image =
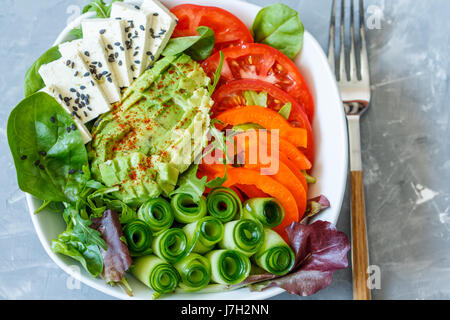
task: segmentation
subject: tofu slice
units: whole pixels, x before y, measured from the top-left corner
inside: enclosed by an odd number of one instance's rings
[[[82,57],[92,76],[96,81],[103,92],[107,101],[111,104],[120,101],[121,97],[119,86],[117,85],[116,76],[113,72],[112,67],[107,59],[106,53],[102,45],[99,41],[99,39],[93,38],[87,38],[64,43],[59,45],[59,50],[63,57],[69,57],[77,53]]]
[[[75,118],[84,123],[94,119],[100,115],[109,111],[112,107],[105,98],[102,92],[87,68],[79,54],[66,58],[62,58],[40,67],[39,72],[44,82],[47,87],[53,88],[59,92],[58,96],[64,103],[63,107]]]
[[[133,74],[130,67],[129,58],[126,50],[124,30],[124,21],[112,19],[87,19],[82,21],[82,26],[83,34],[85,39],[99,39],[105,50],[107,59],[111,66],[118,82],[118,86],[122,89],[123,88],[129,87],[133,79]]]
[[[177,24],[178,20],[176,16],[169,11],[170,10],[156,0],[144,0],[141,6],[141,10],[148,14],[153,14],[152,25],[150,29],[149,28],[151,41],[147,51],[149,51],[152,55],[149,57],[153,58],[151,62],[153,62],[157,60],[167,44],[170,39]]]
[[[81,134],[84,143],[86,144],[92,140],[92,136],[87,128],[79,119],[72,117],[77,127]],[[57,88],[51,87],[46,87],[40,90],[40,91],[46,93],[55,98],[55,100],[59,103],[60,103],[64,110],[65,110],[69,113],[68,109],[65,106],[65,105],[64,101],[59,98],[62,97],[62,94],[58,92]]]
[[[111,19],[120,19],[125,22],[125,27],[124,31],[126,40],[125,41],[126,46],[129,56],[130,66],[133,72],[133,79],[137,79],[145,70],[150,60],[150,51],[146,50],[150,43],[150,28],[152,25],[152,14],[147,14],[137,6],[129,3],[115,2],[112,4],[111,15]]]

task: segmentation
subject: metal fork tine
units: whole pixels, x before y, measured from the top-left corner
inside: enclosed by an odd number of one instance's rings
[[[347,77],[345,65],[345,35],[344,31],[345,25],[345,0],[341,0],[341,14],[340,35],[340,52],[339,75],[339,81],[347,81]]]
[[[360,56],[361,80],[361,81],[368,82],[369,80],[369,68],[367,50],[365,36],[365,28],[364,7],[363,0],[359,0],[360,22],[360,34],[361,44],[360,51],[361,49]]]
[[[334,43],[335,41],[335,22],[336,4],[336,0],[333,0],[330,27],[329,39],[328,54],[328,58],[329,64],[333,72],[335,72],[335,53],[334,55],[335,47]]]
[[[356,47],[355,40],[354,28],[355,23],[354,18],[354,0],[350,0],[351,2],[351,8],[350,17],[351,21],[350,32],[351,44],[349,61],[350,65],[350,81],[358,81],[357,74],[356,58],[355,47]]]

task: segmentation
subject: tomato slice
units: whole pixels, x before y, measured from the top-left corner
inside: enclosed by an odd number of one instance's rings
[[[289,118],[288,120],[292,126],[306,129],[307,133],[308,144],[307,148],[302,148],[302,151],[312,163],[314,160],[314,139],[311,125],[305,112],[295,99],[284,91],[273,85],[265,81],[250,79],[243,79],[241,80],[234,80],[227,83],[216,90],[213,96],[214,104],[212,108],[212,117],[215,117],[226,110],[247,105],[243,92],[248,91],[263,92],[267,93],[267,107],[278,112],[285,103],[291,103],[292,106]]]
[[[194,4],[182,4],[172,8],[171,12],[176,15],[179,20],[172,37],[181,37],[198,35],[197,28],[200,26],[206,26],[210,28],[215,32],[216,42],[213,52],[230,47],[245,43],[252,43],[254,40],[249,30],[243,22],[231,13],[227,11],[217,7],[193,5]]]
[[[224,54],[225,59],[219,84],[220,86],[230,81],[240,79],[255,79],[268,82],[288,93],[296,100],[306,113],[311,123],[314,113],[314,104],[312,96],[308,87],[302,75],[295,64],[286,56],[278,50],[267,45],[256,43],[249,43],[222,50]],[[212,79],[219,63],[220,59],[219,51],[203,62],[202,67]]]

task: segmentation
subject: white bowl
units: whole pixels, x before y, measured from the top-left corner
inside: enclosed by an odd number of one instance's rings
[[[327,59],[321,47],[311,34],[305,31],[303,50],[296,58],[295,62],[301,71],[311,90],[316,106],[316,113],[313,125],[316,149],[316,159],[312,175],[318,178],[318,182],[309,189],[309,197],[324,194],[330,201],[331,207],[315,218],[336,224],[340,211],[344,193],[347,175],[347,133],[345,116],[334,76],[328,65]],[[107,285],[102,279],[94,279],[71,258],[58,254],[53,253],[50,248],[52,239],[56,238],[66,227],[62,216],[49,211],[43,211],[37,215],[33,213],[41,205],[41,201],[27,194],[27,202],[34,227],[43,246],[48,254],[57,265],[76,279],[104,293],[120,299],[131,299],[120,288]],[[217,0],[161,0],[170,8],[181,3],[191,3],[195,4],[217,6],[229,11],[238,16],[249,28],[260,7],[252,4],[234,0],[221,1]],[[279,288],[272,288],[262,292],[252,292],[246,288],[228,292],[202,294],[198,293],[167,295],[166,299],[265,299],[284,292]],[[130,275],[129,282],[134,292],[132,299],[151,299],[153,292]],[[68,39],[68,32],[74,27],[79,26],[81,19],[92,17],[92,13],[87,13],[74,21],[63,30],[57,39],[56,44]]]

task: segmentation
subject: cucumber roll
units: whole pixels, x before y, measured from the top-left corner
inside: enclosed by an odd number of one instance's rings
[[[256,253],[263,244],[264,240],[264,230],[262,224],[257,221],[246,219],[228,222],[224,226],[224,237],[219,243],[219,247],[225,249],[231,249],[236,250],[250,257],[251,256]]]
[[[169,202],[162,198],[156,198],[148,201],[141,206],[138,211],[138,217],[149,225],[153,233],[168,229],[172,226],[174,220],[174,216],[171,205],[170,206]]]
[[[174,263],[178,262],[185,257],[188,253],[188,241],[185,233],[182,229],[177,228],[173,228],[163,231],[158,235],[157,235],[152,244],[153,253],[165,261],[169,263]]]
[[[259,221],[264,227],[273,228],[281,224],[284,218],[285,214],[284,209],[281,204],[277,199],[273,198],[253,198],[246,201],[243,206],[243,217],[245,218]]]
[[[136,259],[131,270],[132,274],[143,283],[155,291],[161,294],[174,292],[180,281],[180,276],[175,268],[161,259],[153,255],[148,255]]]
[[[265,227],[265,239],[263,245],[253,257],[254,262],[260,267],[270,273],[277,275],[283,275],[289,272],[292,268],[295,262],[295,255],[293,251],[287,243],[282,238],[278,233]]]
[[[204,288],[209,284],[211,277],[211,269],[210,262],[204,257],[200,255],[195,253],[191,253],[191,254],[179,262],[174,265],[175,269],[180,273],[181,279],[180,287],[186,292],[192,292],[200,290]]]
[[[171,200],[171,205],[173,209],[175,221],[186,224],[194,222],[205,216],[207,212],[206,203],[206,198],[202,196],[197,204],[192,198],[189,194],[180,193],[173,196]]]
[[[136,257],[150,254],[152,251],[152,243],[153,237],[152,232],[149,225],[145,222],[141,220],[135,220],[128,223],[124,228],[123,233],[125,237],[130,254],[132,257]]]
[[[224,233],[224,228],[222,222],[218,219],[210,216],[206,216],[198,221],[187,225],[183,229],[187,235],[189,246],[193,246],[192,251],[198,253],[203,254],[213,249],[218,242],[222,240]]]
[[[242,205],[241,201],[239,197],[232,189],[224,187],[214,188],[208,195],[207,198],[207,207],[208,213],[212,216],[217,218],[224,223],[236,219],[240,219],[242,212]]]
[[[207,253],[205,256],[209,261],[211,265],[211,280],[216,283],[223,284],[237,284],[245,280],[249,275],[251,267],[250,259],[245,255],[235,250],[214,250]]]

